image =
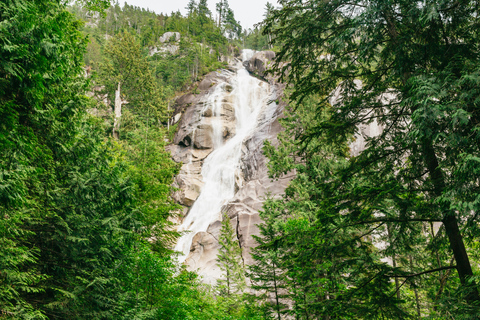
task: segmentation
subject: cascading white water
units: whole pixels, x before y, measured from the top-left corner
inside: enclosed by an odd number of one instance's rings
[[[267,103],[271,93],[268,84],[250,76],[244,68],[240,66],[237,72],[231,79],[233,102],[236,120],[236,135],[223,144],[223,133],[220,114],[224,96],[227,94],[225,89],[226,83],[218,84],[214,91],[207,100],[204,111],[208,109],[212,110],[212,120],[214,151],[205,159],[202,169],[204,186],[199,196],[181,225],[178,231],[190,231],[178,240],[175,250],[184,253],[177,259],[182,263],[188,255],[194,235],[201,231],[206,231],[209,225],[220,218],[222,206],[235,195],[235,173],[238,169],[241,156],[242,144],[253,132],[258,124],[258,120],[262,112],[266,110]],[[244,50],[243,57],[248,60],[253,54],[251,50]]]
[[[243,61],[247,61],[251,59],[255,53],[255,51],[253,50],[245,49],[243,50],[242,51],[242,59]]]

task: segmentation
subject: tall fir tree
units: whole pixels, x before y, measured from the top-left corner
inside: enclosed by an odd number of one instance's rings
[[[187,9],[189,19],[196,11],[197,9],[197,2],[196,4],[195,0],[190,0],[188,3],[186,8],[184,9]]]
[[[251,249],[251,253],[254,263],[248,266],[248,271],[247,275],[252,284],[250,287],[260,293],[259,300],[264,302],[264,305],[269,313],[275,314],[277,319],[280,320],[285,307],[280,300],[286,296],[285,275],[282,266],[284,255],[286,251],[281,243],[282,229],[282,223],[285,215],[282,211],[282,202],[269,199],[267,199],[263,206],[263,210],[260,214],[263,223],[257,225],[261,236],[253,236],[256,241],[256,246]],[[273,303],[269,302],[273,299]]]
[[[223,277],[217,281],[217,289],[220,295],[229,298],[237,294],[242,293],[245,286],[245,274],[242,256],[242,251],[234,228],[232,227],[230,219],[226,213],[223,213],[222,218],[222,224],[218,241],[220,246],[217,258],[217,264],[223,272]]]
[[[206,24],[207,24],[209,20],[211,17],[211,12],[209,8],[208,7],[207,0],[199,0],[198,7],[197,6],[198,16],[199,22],[202,27]]]

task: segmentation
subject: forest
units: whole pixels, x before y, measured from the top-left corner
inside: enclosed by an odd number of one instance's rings
[[[215,13],[208,10],[207,0],[189,1],[185,17],[178,11],[167,15],[108,0],[1,0],[0,9],[0,319],[169,319],[174,320],[233,319],[479,319],[480,303],[480,4],[478,0],[415,1],[411,0],[281,0],[264,8],[264,20],[252,30],[243,30],[227,0],[218,0]],[[197,93],[200,81],[210,72],[226,68],[244,49],[271,50],[276,55],[265,75],[286,87],[280,99],[286,108],[279,120],[283,129],[275,142],[265,141],[262,152],[268,159],[268,176],[274,181],[295,172],[283,195],[265,198],[249,266],[243,262],[238,238],[225,211],[220,229],[218,265],[224,276],[214,285],[205,284],[197,273],[178,263],[173,246],[182,235],[176,228],[182,209],[173,198],[175,177],[182,169],[167,150],[178,128],[171,120],[175,99],[185,92]],[[369,126],[381,128],[377,135],[363,136],[363,151],[354,153],[352,146]]]

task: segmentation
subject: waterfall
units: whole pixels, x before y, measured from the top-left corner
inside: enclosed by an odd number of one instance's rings
[[[221,207],[234,197],[235,189],[235,176],[239,169],[243,143],[255,130],[263,113],[267,110],[267,103],[271,94],[270,85],[253,77],[238,63],[238,69],[228,81],[232,87],[233,105],[235,111],[236,125],[236,134],[226,142],[224,142],[220,115],[222,104],[227,93],[226,87],[228,83],[219,83],[206,101],[204,111],[212,110],[212,124],[214,151],[205,159],[202,169],[204,186],[199,196],[184,219],[178,230],[189,231],[178,240],[175,250],[183,254],[178,257],[180,264],[187,258],[193,239],[196,233],[207,230],[210,224],[217,220],[221,219]],[[254,53],[250,50],[244,50],[243,55],[244,60],[249,59]]]

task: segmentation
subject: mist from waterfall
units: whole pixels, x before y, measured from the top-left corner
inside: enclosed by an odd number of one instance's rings
[[[221,220],[221,207],[234,197],[236,176],[238,175],[243,142],[255,131],[261,115],[267,108],[267,103],[271,94],[269,84],[252,77],[239,63],[237,72],[229,79],[229,83],[232,87],[233,105],[236,121],[236,134],[226,142],[223,141],[223,129],[221,116],[222,104],[227,103],[225,98],[227,94],[226,87],[228,83],[219,83],[207,100],[203,111],[212,110],[212,122],[214,150],[205,160],[202,169],[204,186],[198,198],[193,205],[178,230],[183,231],[189,231],[178,240],[175,250],[184,253],[177,258],[181,264],[187,257],[195,234],[202,231],[206,231],[210,224],[217,220]],[[253,50],[244,50],[242,54],[244,61],[252,57]]]

